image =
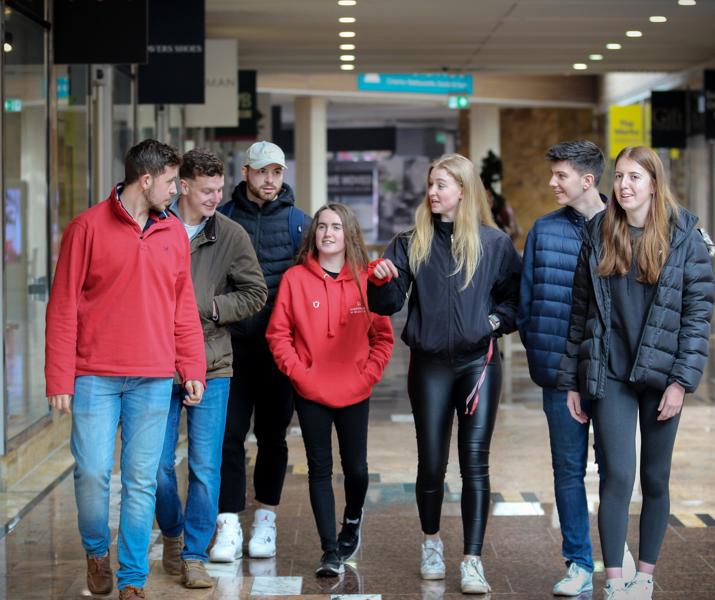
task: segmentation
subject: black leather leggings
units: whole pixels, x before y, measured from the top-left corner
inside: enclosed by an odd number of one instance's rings
[[[484,357],[468,363],[456,365],[434,361],[415,353],[411,355],[408,376],[408,391],[414,417],[418,454],[418,473],[416,485],[416,497],[422,529],[426,535],[439,532],[444,489],[444,480],[448,462],[453,416],[456,410],[458,418],[458,449],[462,485],[461,504],[464,538],[464,554],[480,556],[490,507],[489,449],[495,423],[501,387],[502,373],[499,352],[495,349],[480,394],[479,403],[473,415],[465,415],[465,402],[481,373]]]

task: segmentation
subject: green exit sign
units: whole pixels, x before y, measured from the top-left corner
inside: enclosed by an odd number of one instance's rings
[[[462,95],[456,96],[450,96],[448,99],[448,107],[451,109],[464,109],[469,107],[469,100],[468,96]]]
[[[21,112],[22,108],[22,100],[20,99],[7,98],[4,102],[4,106],[5,112]]]

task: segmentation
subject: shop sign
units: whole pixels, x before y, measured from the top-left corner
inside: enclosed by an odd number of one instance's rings
[[[615,159],[620,151],[625,147],[643,145],[645,141],[643,111],[643,107],[639,104],[635,105],[619,106],[609,106],[609,158]]]
[[[358,91],[371,91],[403,93],[453,94],[457,95],[461,94],[469,96],[473,95],[473,80],[472,75],[430,74],[391,74],[367,73],[358,75],[357,86]]]
[[[204,80],[205,76],[205,0],[151,0],[149,10],[148,63],[139,67],[138,80],[138,100],[140,104],[202,104],[205,100]]]
[[[148,16],[148,0],[53,0],[52,15],[53,60],[55,64],[140,64],[147,62]],[[174,6],[183,5],[184,0],[165,3],[173,10]]]
[[[687,139],[687,93],[681,89],[676,91],[658,92],[651,92],[651,126],[652,146],[658,148],[685,148]]]
[[[205,85],[206,93],[205,102],[200,104],[186,107],[186,126],[191,127],[215,127],[230,126],[235,127],[238,123],[238,95],[239,91],[238,80],[238,41],[234,39],[206,39],[206,72]]]
[[[259,119],[263,116],[259,113],[256,86],[256,80],[257,72],[254,70],[238,70],[238,127],[220,127],[216,128],[214,134],[217,139],[255,139],[258,134]]]

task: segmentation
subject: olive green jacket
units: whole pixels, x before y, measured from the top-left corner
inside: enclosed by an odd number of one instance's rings
[[[207,222],[203,230],[191,240],[191,271],[196,300],[204,335],[207,367],[207,379],[232,376],[233,355],[229,325],[257,313],[264,306],[267,296],[267,287],[251,241],[244,228],[220,213],[216,213]]]

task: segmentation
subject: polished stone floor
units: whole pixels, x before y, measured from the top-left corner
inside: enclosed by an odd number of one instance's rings
[[[414,432],[405,391],[405,373],[409,354],[399,341],[392,361],[372,400],[369,439],[370,486],[365,512],[362,548],[341,579],[319,580],[312,575],[320,557],[319,543],[308,500],[305,454],[297,425],[289,433],[290,467],[278,516],[278,553],[276,559],[242,560],[233,565],[210,565],[217,586],[211,590],[185,590],[175,578],[165,575],[160,564],[161,546],[155,541],[150,550],[151,568],[147,589],[149,599],[257,599],[261,598],[330,600],[391,599],[449,600],[460,596],[458,575],[461,547],[460,482],[454,445],[447,476],[442,525],[447,561],[447,579],[442,582],[422,582],[419,577],[419,546],[421,537],[414,498],[416,466]],[[493,598],[532,600],[551,598],[550,588],[565,570],[560,555],[560,534],[554,506],[547,432],[538,389],[529,380],[523,351],[515,340],[512,356],[505,359],[504,391],[491,453],[492,507],[483,559]],[[672,514],[655,579],[657,599],[708,600],[715,598],[715,439],[712,431],[715,426],[715,370],[710,369],[697,395],[687,398],[674,457],[671,482]],[[72,478],[67,476],[67,451],[57,452],[58,465],[44,465],[44,471],[61,473],[43,492],[27,481],[20,490],[6,494],[0,511],[7,533],[0,541],[0,598],[17,599],[87,598],[84,557],[77,531]],[[600,598],[604,579],[594,513],[592,535],[597,563],[594,598]],[[592,511],[598,510],[596,465],[588,466],[587,487]],[[116,534],[119,484],[115,475],[112,485],[112,528]],[[637,519],[632,518],[628,545],[637,550]],[[640,510],[639,493],[635,489],[631,509],[633,516]],[[179,448],[181,472],[185,474],[185,445]],[[244,533],[250,528],[250,508],[242,517]],[[342,513],[340,484],[336,474],[338,514]],[[255,442],[248,445],[254,458]]]

